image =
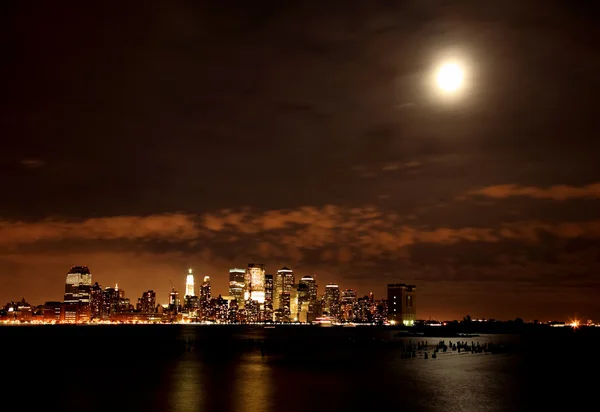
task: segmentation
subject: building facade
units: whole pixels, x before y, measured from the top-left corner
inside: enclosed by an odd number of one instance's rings
[[[194,277],[193,272],[191,268],[188,269],[188,275],[187,273],[186,279],[185,296],[195,296],[194,285]]]
[[[260,305],[264,304],[265,298],[265,265],[261,264],[249,263],[245,273],[244,284],[244,300],[246,301],[250,300],[256,302]]]
[[[243,305],[244,289],[245,269],[240,269],[234,268],[229,270],[229,296],[236,300],[238,305]]]
[[[295,278],[292,270],[286,267],[281,268],[283,269],[278,270],[276,276],[274,280],[273,297],[273,308],[276,310],[280,309],[284,309],[282,298],[283,294],[287,293],[287,294],[291,293],[295,280]],[[286,307],[289,309],[289,306]]]
[[[200,300],[203,301],[209,301],[211,298],[211,281],[209,276],[205,276],[203,280],[203,282],[200,288]]]
[[[405,326],[413,326],[416,319],[416,285],[396,284],[388,284],[387,315],[389,322],[395,324],[402,324]]]

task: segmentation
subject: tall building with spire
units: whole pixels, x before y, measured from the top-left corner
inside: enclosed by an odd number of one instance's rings
[[[185,296],[195,296],[194,289],[194,276],[191,268],[189,268],[187,277],[186,278],[186,289]]]

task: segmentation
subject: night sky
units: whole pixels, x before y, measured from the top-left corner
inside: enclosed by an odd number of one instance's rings
[[[211,275],[214,292],[227,294],[228,269],[254,262],[267,264],[267,274],[287,265],[299,275],[315,275],[321,291],[329,281],[381,299],[388,283],[415,283],[418,288],[418,318],[453,319],[466,315],[504,319],[600,319],[600,109],[599,6],[593,1],[291,1],[25,2],[13,0],[0,5],[1,78],[0,159],[0,304],[25,297],[32,305],[63,298],[65,276],[71,265],[88,265],[102,287],[118,283],[134,303],[144,290],[154,289],[161,304],[166,302],[171,283],[182,292],[188,265],[198,276]],[[464,87],[450,97],[431,85],[435,68],[448,59],[458,61],[465,70]]]

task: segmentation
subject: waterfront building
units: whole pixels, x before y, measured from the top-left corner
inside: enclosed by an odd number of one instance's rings
[[[316,301],[317,299],[317,287],[315,279],[311,276],[306,275],[302,277],[299,282],[299,285],[306,285],[308,289],[308,300],[311,301]]]
[[[340,301],[340,292],[339,287],[336,283],[331,283],[326,285],[325,289],[324,298],[324,306],[323,311],[328,313],[326,314],[334,318],[339,315]]]
[[[203,301],[209,301],[211,298],[211,281],[209,276],[205,276],[203,280],[203,282],[200,288],[200,300]]]
[[[148,290],[142,294],[140,301],[140,311],[143,313],[154,313],[156,306],[156,293],[152,290]]]
[[[186,277],[186,281],[185,296],[195,296],[194,287],[194,277],[193,272],[191,268],[188,268],[188,273]]]
[[[246,301],[251,300],[256,302],[260,305],[264,304],[265,298],[265,265],[261,264],[249,263],[245,273],[244,284],[244,300]]]
[[[77,304],[89,306],[90,302],[91,289],[92,285],[92,276],[88,266],[73,266],[66,276],[64,300],[65,304]]]
[[[387,293],[388,291],[387,308],[387,318],[390,323],[397,324],[402,324],[406,326],[413,326],[416,319],[416,285],[396,284],[388,284]]]
[[[234,268],[229,270],[229,295],[233,297],[238,303],[243,305],[244,291],[244,287],[245,269],[240,269]]]
[[[98,319],[102,318],[103,313],[103,309],[104,293],[100,285],[96,281],[91,289],[91,315],[92,319]]]
[[[295,278],[292,270],[286,267],[281,268],[283,269],[278,270],[274,282],[273,295],[273,307],[275,310],[284,308],[282,304],[282,295],[285,293],[290,293],[293,286],[295,282]],[[289,311],[289,306],[287,306],[287,307]]]

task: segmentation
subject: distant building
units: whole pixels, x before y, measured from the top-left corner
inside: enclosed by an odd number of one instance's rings
[[[76,313],[69,321],[78,322],[91,320],[91,299],[92,277],[90,270],[87,266],[73,266],[68,273],[66,277],[64,300],[65,305],[69,306],[68,310],[69,314]]]
[[[118,288],[106,287],[103,293],[103,317],[107,318],[111,315],[116,313],[119,311],[120,295]]]
[[[229,270],[229,295],[234,298],[239,305],[243,301],[244,295],[244,285],[245,269],[240,269],[234,268]]]
[[[396,284],[388,284],[387,315],[388,321],[391,323],[399,324],[401,323],[406,326],[413,326],[416,319],[416,285]]]
[[[102,318],[103,313],[103,309],[104,293],[100,285],[96,281],[91,289],[91,317],[94,319],[98,319]]]
[[[145,313],[154,313],[156,306],[156,293],[152,290],[148,290],[142,294],[140,301],[140,312]]]
[[[308,289],[308,297],[309,301],[316,301],[317,299],[317,287],[315,279],[311,276],[306,276],[302,277],[299,282],[299,285],[306,285]]]
[[[342,292],[341,298],[341,302],[344,304],[352,304],[356,302],[357,302],[357,294],[356,290],[351,289],[347,289]]]
[[[211,283],[210,278],[209,276],[205,276],[203,280],[203,282],[200,288],[200,300],[203,301],[209,301],[211,298]]]
[[[79,304],[90,305],[90,300],[92,281],[92,276],[88,266],[73,266],[66,276],[64,300],[65,304]]]
[[[327,314],[332,317],[335,317],[339,315],[340,295],[340,291],[338,285],[334,283],[326,284],[324,296],[324,306],[323,311],[328,313]]]
[[[169,310],[172,311],[177,312],[179,311],[181,306],[181,302],[179,294],[180,293],[173,288],[172,289],[169,295]]]
[[[295,278],[292,270],[286,267],[281,268],[283,269],[278,270],[276,276],[274,280],[273,297],[273,307],[275,310],[280,309],[284,309],[284,306],[282,302],[282,297],[285,293],[290,294],[295,282]],[[286,308],[289,309],[289,304]]]
[[[268,321],[273,321],[273,305],[274,279],[272,274],[265,274],[265,294],[264,313],[263,320]]]
[[[43,306],[43,318],[45,322],[57,322],[61,321],[62,308],[64,305],[63,303],[54,301],[56,302],[46,302]]]
[[[186,289],[185,296],[195,296],[194,287],[194,276],[191,268],[189,268],[187,277],[186,278]]]
[[[251,300],[256,302],[260,305],[264,304],[265,298],[265,264],[259,264],[249,263],[245,273],[244,284],[245,282],[244,297],[245,301]]]

